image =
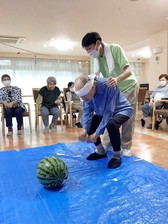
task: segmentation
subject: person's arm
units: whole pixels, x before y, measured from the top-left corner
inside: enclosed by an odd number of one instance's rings
[[[107,86],[110,87],[114,87],[115,86],[120,82],[126,79],[131,75],[131,71],[129,65],[128,65],[124,67],[124,72],[119,75],[119,76],[115,78],[111,77],[108,79]]]
[[[39,93],[38,96],[36,100],[36,105],[37,103],[39,110],[41,108],[43,100],[43,98]]]
[[[12,96],[10,100],[11,100],[11,101],[4,104],[5,107],[7,108],[18,107],[19,104],[20,106],[22,102],[21,93],[21,89],[15,86],[10,88],[12,89],[11,90],[12,94],[11,92]]]
[[[13,95],[12,100],[13,101],[9,103],[13,106],[11,107],[14,107],[20,105],[21,105],[22,101],[21,93],[21,89],[18,87],[12,87]]]
[[[72,96],[70,91],[69,91],[66,93],[67,101],[71,101],[72,100]]]
[[[0,103],[4,105],[5,107],[5,105],[7,102],[8,101],[4,99],[3,91],[0,89]]]
[[[59,95],[55,101],[55,105],[56,104],[60,105],[62,101],[62,99],[60,95]]]
[[[109,87],[113,87],[117,85],[120,81],[121,82],[126,79],[131,75],[131,71],[129,65],[129,63],[124,51],[121,46],[117,45],[115,45],[114,47],[113,45],[112,54],[114,58],[114,61],[118,64],[123,71],[123,72],[116,77],[110,77],[107,83],[107,84]]]
[[[108,123],[110,119],[113,115],[115,111],[116,103],[116,98],[118,94],[119,90],[116,86],[115,88],[109,88],[107,93],[106,94],[106,99],[103,100],[106,100],[106,105],[107,105],[104,112],[103,113],[103,117],[97,129],[96,130],[96,135],[98,136],[102,134],[103,134],[107,124]]]
[[[149,105],[152,105],[154,101],[155,96],[157,91],[156,90],[158,89],[155,89],[152,93],[150,97]]]
[[[92,120],[94,113],[93,109],[91,108],[88,102],[84,101],[83,104],[83,108],[82,119],[82,123],[83,129],[85,129],[88,134],[88,130],[89,131]]]

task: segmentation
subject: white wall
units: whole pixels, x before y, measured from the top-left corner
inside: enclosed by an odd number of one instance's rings
[[[158,79],[159,75],[164,74],[168,74],[168,30],[165,30],[158,33],[154,34],[149,37],[149,44],[151,52],[151,57],[148,59],[142,59],[138,60],[139,63],[141,63],[141,75],[139,79],[139,83],[149,83],[149,90],[152,91],[157,87],[158,83]],[[156,54],[153,53],[154,48],[158,48],[156,47],[161,47],[163,52]],[[137,60],[138,59],[129,58],[129,61],[132,62],[137,62]],[[156,57],[159,57],[159,59],[157,62]]]
[[[168,74],[168,31],[166,30],[161,32],[150,36],[150,47],[152,54],[150,60],[149,58],[149,63],[146,64],[145,74],[146,80],[146,81],[150,83],[150,90],[151,90],[155,89],[158,83],[158,78],[160,74]],[[162,52],[158,54],[153,54],[153,49],[158,47],[160,47],[162,48]],[[157,62],[156,57],[159,57],[159,59]]]

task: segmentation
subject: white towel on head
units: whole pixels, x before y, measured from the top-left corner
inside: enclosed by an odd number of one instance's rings
[[[106,59],[109,71],[110,74],[115,67],[115,65],[113,57],[111,52],[110,45],[109,45],[105,43],[103,43],[104,45],[104,55]],[[100,69],[99,62],[98,58],[94,58],[94,74],[95,72],[96,76],[99,76],[100,72]]]

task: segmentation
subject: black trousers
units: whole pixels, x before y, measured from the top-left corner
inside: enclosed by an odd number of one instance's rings
[[[130,117],[123,115],[117,114],[119,115],[115,115],[111,118],[106,126],[108,133],[109,133],[110,141],[114,151],[120,151],[121,149],[120,129],[121,125],[130,118]],[[102,117],[95,115],[94,114],[91,124],[90,129],[88,133],[88,135],[92,135],[96,130],[100,123],[102,119]],[[98,137],[96,142],[94,143],[96,146],[100,144],[101,143],[101,139],[102,138]]]

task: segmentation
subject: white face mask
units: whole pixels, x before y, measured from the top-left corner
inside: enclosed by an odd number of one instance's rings
[[[167,83],[167,82],[163,80],[159,82],[159,86],[162,87],[164,87]]]
[[[89,55],[93,58],[98,58],[99,56],[99,51],[93,50],[90,52],[89,51]]]
[[[10,86],[11,82],[10,80],[6,80],[2,82],[5,87],[6,87]]]
[[[96,49],[95,51],[95,49],[87,53],[93,58],[98,58],[100,54],[100,44],[97,51]]]
[[[70,88],[70,92],[74,92],[74,87],[72,88]]]

